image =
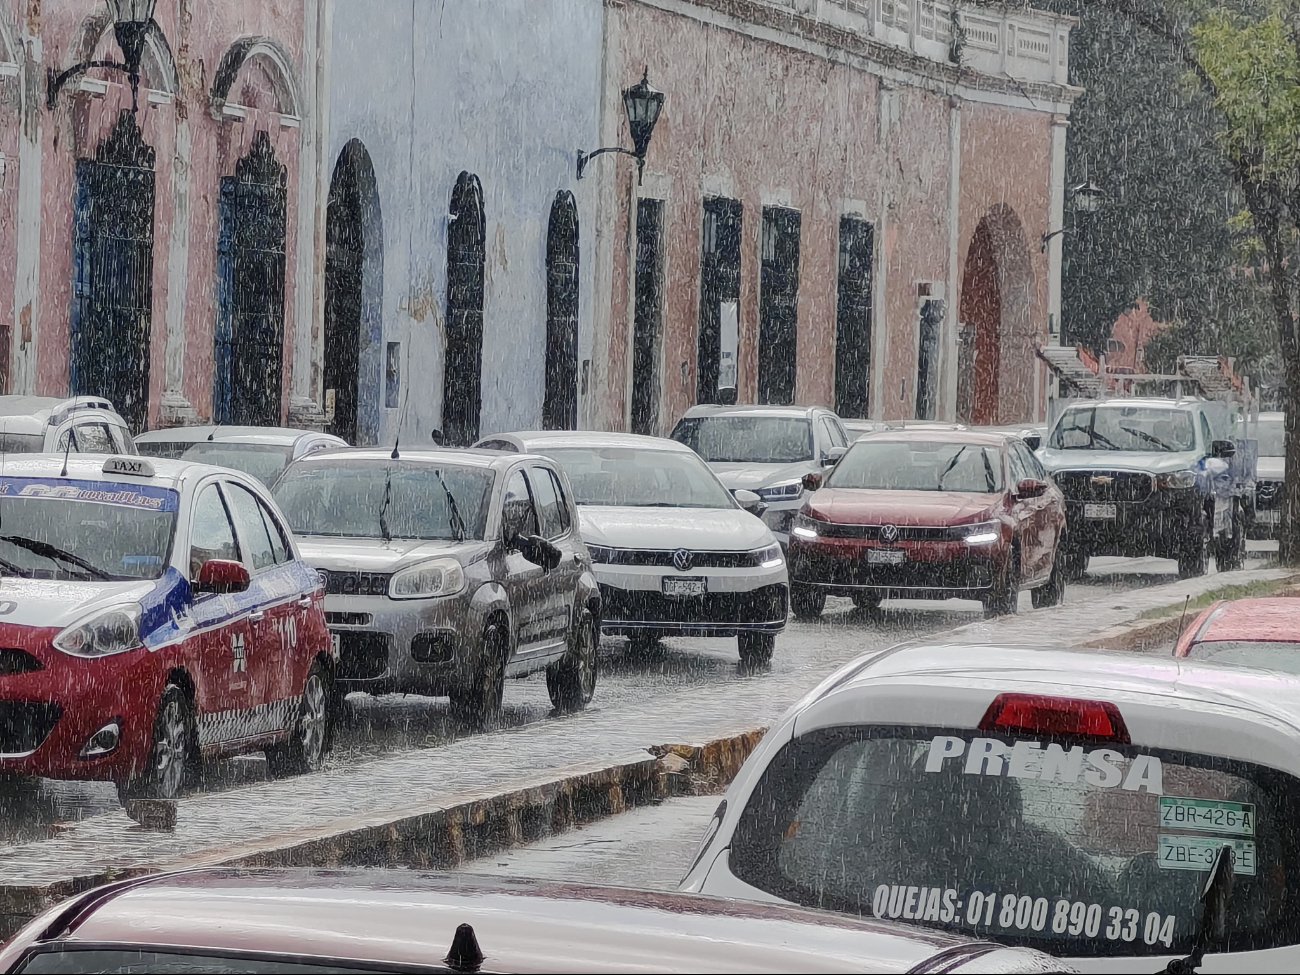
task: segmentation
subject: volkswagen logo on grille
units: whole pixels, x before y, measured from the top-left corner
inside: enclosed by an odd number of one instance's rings
[[[679,571],[685,572],[691,569],[694,563],[694,557],[692,552],[684,549],[679,549],[673,553],[672,560],[674,567]]]
[[[891,543],[897,541],[899,535],[899,531],[897,527],[893,525],[885,525],[880,530],[880,537],[884,542]]]

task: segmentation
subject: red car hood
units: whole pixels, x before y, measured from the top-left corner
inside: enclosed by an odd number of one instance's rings
[[[892,524],[898,526],[947,526],[981,521],[993,517],[1000,506],[1001,495],[975,494],[951,492],[839,489],[824,489],[814,494],[808,503],[808,511],[819,520],[845,524]]]

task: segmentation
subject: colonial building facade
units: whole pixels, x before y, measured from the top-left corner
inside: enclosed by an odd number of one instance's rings
[[[902,0],[297,0],[280,3],[158,0],[137,104],[123,74],[98,67],[75,73],[51,101],[49,72],[119,57],[106,0],[0,0],[0,308],[0,388],[11,393],[108,395],[137,428],[207,421],[325,426],[355,442],[469,442],[496,429],[575,426],[663,433],[694,402],[822,402],[849,416],[958,418],[991,424],[1043,414],[1046,379],[1033,354],[1059,314],[1060,235],[1039,241],[1061,227],[1071,19],[1045,14]],[[626,155],[601,155],[577,178],[577,151],[631,145],[620,92],[646,75],[666,97],[642,172]]]

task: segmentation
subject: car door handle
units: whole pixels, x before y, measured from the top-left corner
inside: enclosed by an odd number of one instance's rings
[[[250,614],[249,619],[252,622],[259,622],[264,619],[265,615],[266,615],[264,611],[255,611]]]

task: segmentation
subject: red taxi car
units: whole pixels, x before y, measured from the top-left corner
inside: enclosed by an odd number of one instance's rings
[[[1174,656],[1218,663],[1300,674],[1300,598],[1268,597],[1215,602],[1207,608],[1185,629],[1175,645]]]
[[[1054,605],[1062,599],[1065,582],[1056,554],[1065,526],[1064,498],[1022,439],[1004,434],[922,428],[869,434],[858,440],[828,475],[810,474],[805,480],[811,494],[792,527],[789,555],[792,611],[801,619],[818,618],[828,595],[851,596],[860,608],[875,608],[884,598],[979,598],[989,616],[1015,612],[1020,591],[1031,589],[1035,607]]]
[[[257,749],[266,750],[273,774],[306,771],[318,766],[328,745],[333,657],[317,572],[300,558],[280,512],[258,481],[235,472],[186,462],[138,458],[40,455],[9,459],[0,472],[0,773],[116,782],[124,799],[174,799],[201,758]]]

